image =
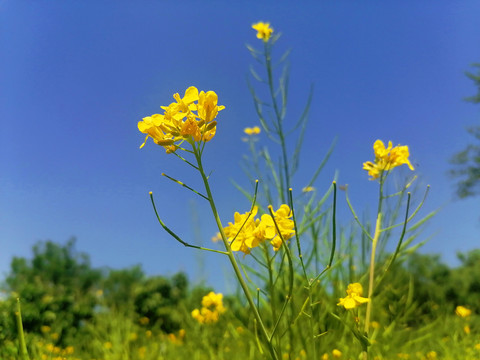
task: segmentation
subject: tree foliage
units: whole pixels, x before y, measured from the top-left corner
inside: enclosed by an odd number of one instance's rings
[[[450,161],[453,166],[449,173],[454,178],[458,179],[456,193],[460,198],[464,198],[480,194],[480,125],[468,127],[467,131],[475,138],[473,144],[468,144],[466,148],[453,156]],[[480,103],[480,63],[471,65],[477,70],[477,74],[467,72],[466,74],[474,83],[478,91],[476,95],[466,98],[465,100],[476,104]]]

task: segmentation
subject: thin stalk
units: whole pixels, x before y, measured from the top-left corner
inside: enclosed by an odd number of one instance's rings
[[[370,324],[370,320],[372,304],[372,296],[374,285],[375,256],[376,249],[381,230],[381,223],[382,213],[378,213],[376,224],[375,231],[372,243],[369,276],[369,281],[368,298],[371,300],[367,304],[366,316],[365,321],[365,333],[368,335],[369,328]]]
[[[290,178],[286,145],[286,143],[282,125],[283,121],[283,117],[280,111],[277,103],[273,81],[273,71],[271,61],[271,57],[269,44],[265,41],[265,56],[266,66],[268,78],[268,84],[272,99],[272,103],[277,121],[277,134],[278,134],[282,151],[283,167],[286,184],[285,188],[290,190]],[[280,195],[282,203],[286,203],[286,198],[284,192],[280,190]],[[285,107],[286,103],[282,105]]]
[[[201,175],[209,201],[213,215],[220,233],[230,261],[236,276],[245,295],[252,311],[258,327],[262,335],[265,339],[272,359],[279,360],[279,358],[272,344],[270,336],[261,317],[254,300],[243,277],[232,250],[226,236],[220,219],[216,207],[207,177],[204,171],[200,152],[194,147],[194,152],[197,162],[199,171]]]
[[[15,316],[16,320],[18,337],[19,341],[19,347],[20,359],[23,360],[29,360],[28,352],[27,351],[24,333],[23,328],[21,313],[21,309],[20,300],[21,299],[17,298],[17,308],[15,312]]]

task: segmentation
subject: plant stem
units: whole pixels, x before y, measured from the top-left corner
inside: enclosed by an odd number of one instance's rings
[[[280,111],[277,103],[273,81],[273,71],[271,61],[271,57],[269,44],[266,41],[265,46],[265,57],[268,80],[269,89],[271,94],[272,99],[272,103],[277,121],[277,126],[275,127],[280,141],[282,152],[283,164],[283,168],[284,172],[286,189],[291,189],[290,180],[290,175],[289,171],[288,160],[285,137],[282,126],[283,120],[282,115]],[[286,197],[283,191],[283,189],[279,189],[279,192],[282,203],[286,203]],[[284,106],[287,104],[281,104]]]
[[[234,270],[235,274],[246,297],[260,330],[266,341],[272,359],[279,360],[278,356],[272,344],[272,340],[258,311],[253,298],[243,277],[232,250],[229,244],[219,217],[207,177],[203,168],[200,152],[194,146],[194,152],[197,162],[199,171],[201,175],[213,214],[227,252],[228,257]]]
[[[369,277],[369,281],[368,298],[371,300],[367,304],[366,316],[365,321],[365,333],[368,335],[369,328],[370,324],[370,320],[372,304],[372,296],[374,285],[375,256],[376,248],[381,230],[381,223],[382,213],[378,213],[376,223],[375,232],[372,243],[372,247],[370,263]]]

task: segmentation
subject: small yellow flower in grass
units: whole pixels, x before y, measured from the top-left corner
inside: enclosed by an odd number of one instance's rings
[[[45,325],[41,326],[41,331],[42,333],[46,333],[50,332],[51,328],[48,326]]]
[[[380,327],[380,323],[376,321],[372,321],[371,324],[370,324],[373,329],[379,329]]]
[[[340,350],[336,349],[335,348],[332,352],[333,357],[336,358],[341,358],[342,354],[342,352]]]
[[[435,351],[431,351],[426,354],[426,359],[429,360],[436,360],[437,358],[437,353]]]
[[[113,346],[111,342],[108,341],[104,343],[103,346],[104,348],[108,350],[111,349],[112,349]]]
[[[244,133],[248,135],[256,135],[260,133],[261,131],[261,129],[257,126],[251,127],[253,128],[248,127],[244,129]]]
[[[149,322],[150,321],[148,317],[143,317],[139,319],[139,323],[142,325],[147,325]]]
[[[476,350],[480,350],[480,343],[476,343],[478,344],[475,344],[474,349]]]
[[[147,349],[145,346],[143,346],[139,348],[138,351],[139,356],[141,359],[145,358],[145,356]]]
[[[414,169],[409,160],[409,150],[408,146],[400,146],[393,147],[392,142],[389,141],[387,149],[381,140],[376,140],[373,147],[374,148],[375,158],[374,162],[368,161],[363,164],[363,169],[366,170],[371,177],[370,180],[378,179],[382,175],[384,171],[388,171],[396,167],[406,164],[412,171]]]
[[[259,39],[263,39],[264,42],[267,42],[271,36],[273,32],[273,28],[270,27],[270,23],[259,22],[257,23],[252,25],[252,28],[257,31],[257,38]]]
[[[214,323],[219,320],[219,316],[225,312],[226,310],[223,304],[223,294],[211,292],[202,298],[202,309],[195,309],[191,312],[191,316],[196,319],[200,323],[205,324]],[[183,329],[182,336],[184,336],[185,332]]]
[[[472,312],[471,310],[465,307],[460,305],[461,306],[457,306],[455,310],[455,314],[460,317],[465,318],[470,316]]]
[[[370,299],[362,297],[363,291],[362,285],[359,283],[353,283],[348,285],[346,292],[347,292],[347,297],[339,299],[338,306],[344,306],[345,309],[349,310],[359,306],[370,301]]]
[[[464,331],[467,335],[470,334],[471,330],[469,326],[467,325],[465,326],[464,327]]]
[[[397,356],[400,359],[410,359],[410,355],[405,353],[398,353]]]
[[[52,340],[58,340],[59,338],[59,334],[57,333],[52,333],[50,336]]]
[[[329,355],[328,353],[324,353],[321,357],[321,360],[329,360]]]

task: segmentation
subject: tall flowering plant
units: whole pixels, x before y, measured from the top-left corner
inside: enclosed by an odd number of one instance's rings
[[[202,157],[206,144],[216,136],[217,118],[226,107],[219,105],[218,95],[213,91],[199,91],[194,85],[186,89],[183,96],[177,93],[173,95],[175,101],[166,106],[161,106],[163,113],[150,115],[138,122],[138,130],[146,136],[141,148],[145,146],[149,138],[157,145],[163,147],[167,154],[173,154],[197,171],[203,182],[203,190],[194,189],[184,182],[162,174],[208,201],[218,229],[217,239],[224,245],[221,250],[200,246],[186,242],[164,223],[159,214],[152,192],[150,196],[156,217],[161,225],[172,237],[185,246],[226,256],[247,301],[253,321],[254,333],[259,352],[268,355],[271,359],[294,358],[295,352],[316,360],[320,355],[320,341],[328,331],[318,319],[328,317],[336,318],[346,326],[360,342],[365,360],[371,343],[370,322],[375,291],[397,257],[407,251],[403,242],[408,223],[423,204],[423,200],[413,213],[409,215],[410,197],[408,192],[405,218],[401,223],[384,225],[382,204],[389,198],[403,195],[415,178],[398,193],[386,194],[385,185],[388,174],[397,167],[405,165],[414,170],[409,158],[409,146],[394,146],[390,141],[387,146],[379,139],[373,144],[375,159],[362,164],[371,179],[379,182],[379,195],[377,217],[373,234],[359,221],[345,188],[347,203],[363,234],[370,242],[371,255],[367,274],[348,285],[346,295],[333,304],[324,304],[324,292],[336,290],[339,281],[320,287],[331,269],[342,264],[342,259],[335,259],[337,243],[336,228],[337,185],[335,180],[319,200],[314,184],[333,149],[333,144],[306,184],[298,197],[294,198],[292,185],[297,171],[313,93],[311,88],[303,113],[294,125],[287,123],[288,79],[287,51],[278,62],[286,64],[277,82],[273,64],[273,48],[280,35],[275,33],[269,23],[259,22],[252,25],[263,45],[263,51],[247,46],[253,57],[263,65],[263,76],[251,67],[251,76],[267,87],[268,100],[261,99],[250,79],[249,85],[260,124],[244,129],[251,154],[248,175],[254,184],[254,194],[235,184],[251,201],[250,210],[244,213],[236,212],[232,221],[225,225],[221,222]],[[199,324],[215,324],[226,311],[222,301],[223,295],[212,292],[203,297],[202,308],[191,311],[191,315]],[[396,248],[380,275],[375,273],[377,245],[395,227],[402,227],[402,232]],[[278,156],[272,156],[267,147],[258,147],[259,139],[264,133],[278,145]],[[248,266],[242,262],[248,256],[259,268]],[[332,206],[324,210],[324,203],[333,194]],[[302,349],[298,349],[294,339],[301,334]],[[343,314],[331,310],[333,305],[343,308]],[[297,134],[291,156],[291,140],[292,134]],[[361,310],[366,307],[362,330]],[[364,294],[363,283],[368,282],[368,291]],[[265,302],[270,309],[262,307]]]

